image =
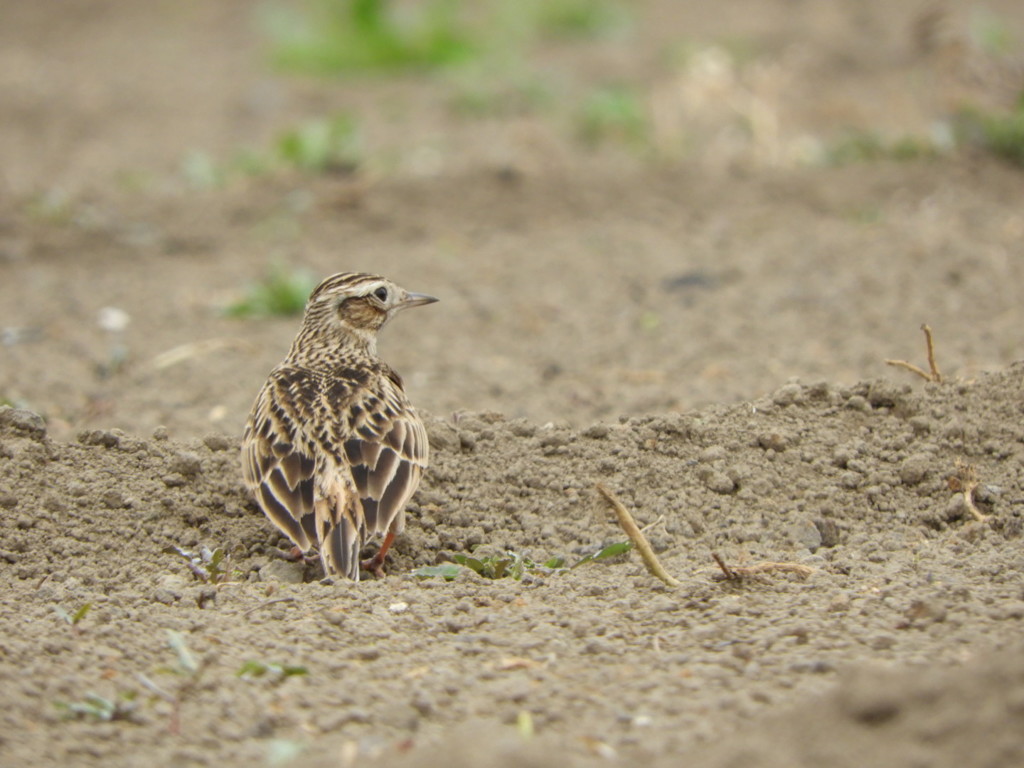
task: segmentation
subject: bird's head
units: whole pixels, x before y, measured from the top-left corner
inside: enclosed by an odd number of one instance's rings
[[[315,333],[323,339],[338,336],[363,344],[370,352],[375,352],[376,335],[392,316],[404,309],[439,301],[434,296],[410,292],[383,277],[364,273],[339,273],[324,279],[312,292],[306,306],[303,331]]]

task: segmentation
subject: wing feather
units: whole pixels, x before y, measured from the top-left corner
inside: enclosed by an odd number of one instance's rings
[[[399,468],[403,463],[392,449],[384,449],[379,455],[368,478],[367,493],[371,498],[381,499],[395,478]]]
[[[315,460],[310,450],[301,449],[297,440],[299,430],[295,420],[284,405],[288,397],[287,390],[282,390],[280,380],[272,375],[258,396],[243,437],[243,472],[246,482],[262,509],[276,526],[304,551],[309,549],[315,538],[310,536],[313,527]]]
[[[415,492],[427,463],[429,447],[425,430],[418,416],[392,381],[386,378],[385,385],[394,388],[382,399],[363,403],[362,407],[367,413],[367,419],[346,443],[345,454],[350,461],[355,489],[361,501],[368,533],[383,535],[390,530],[399,533],[404,529],[404,508]],[[372,423],[373,437],[366,436]]]

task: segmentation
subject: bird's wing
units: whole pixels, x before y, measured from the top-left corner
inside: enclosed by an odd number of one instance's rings
[[[398,376],[385,369],[376,387],[367,375],[336,376],[323,385],[301,368],[276,369],[259,396],[243,440],[245,477],[267,515],[304,550],[316,541],[327,572],[359,579],[359,553],[369,533],[401,532],[404,526],[404,507],[415,492],[428,459],[428,439],[421,420],[405,399]]]
[[[283,368],[273,372],[258,396],[245,430],[242,443],[243,477],[263,511],[296,545],[306,552],[317,538],[314,503],[316,456],[310,441],[306,439],[304,426],[310,420],[309,407],[316,383],[299,368]]]
[[[416,490],[423,472],[427,465],[429,448],[426,432],[421,420],[406,399],[397,375],[385,369],[378,392],[367,395],[351,405],[352,427],[343,445],[345,458],[351,470],[352,480],[360,502],[367,532],[383,535],[389,530],[399,534],[404,528],[404,508]]]

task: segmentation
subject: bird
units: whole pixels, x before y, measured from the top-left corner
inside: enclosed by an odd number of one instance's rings
[[[423,421],[406,396],[401,376],[377,356],[377,333],[400,311],[438,301],[436,297],[407,291],[382,276],[359,272],[342,272],[323,279],[309,296],[300,328],[285,359],[272,370],[256,398],[244,430],[241,453],[244,480],[262,511],[293,543],[296,557],[317,548],[326,576],[339,575],[358,582],[361,567],[381,578],[388,549],[405,524],[405,507],[415,493],[429,461],[429,443]],[[360,562],[360,550],[373,537],[384,537],[375,556]]]

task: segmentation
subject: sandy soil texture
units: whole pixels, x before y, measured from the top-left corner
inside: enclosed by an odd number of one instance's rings
[[[1018,647],[1024,604],[1019,541],[1024,518],[1023,365],[970,384],[931,385],[921,394],[880,380],[847,388],[789,385],[751,404],[595,425],[581,431],[482,414],[429,423],[435,458],[385,581],[331,584],[272,554],[282,544],[239,487],[236,442],[214,435],[188,444],[92,429],[70,444],[48,440],[40,418],[22,410],[0,411],[4,518],[0,547],[6,575],[2,680],[8,694],[3,747],[13,757],[82,764],[243,764],[294,745],[329,766],[341,756],[464,750],[477,762],[503,730],[513,756],[537,747],[517,736],[527,716],[549,762],[664,760],[803,702],[786,729],[766,724],[741,748],[771,766],[801,757],[809,765],[867,739],[863,754],[950,756],[980,749],[1019,757],[1020,660],[1008,655],[1006,673],[990,670],[992,649]],[[479,557],[511,550],[540,563],[558,555],[572,563],[623,537],[591,489],[598,480],[612,489],[644,525],[681,587],[663,587],[630,554],[565,571],[494,581],[465,570],[453,581],[416,578],[411,571],[471,550]],[[227,583],[202,583],[173,548],[196,552],[224,548]],[[117,706],[114,722],[69,722],[57,703],[83,704],[92,693]],[[810,575],[772,569],[737,581],[721,580],[711,552],[738,568],[773,562],[800,563]],[[307,674],[238,676],[250,664],[303,667]],[[968,461],[978,482],[971,509],[953,478],[964,478]],[[975,669],[964,702],[949,665]],[[486,724],[461,733],[471,743],[455,747],[450,728],[478,718]],[[893,683],[891,670],[910,665],[914,684]],[[888,669],[878,687],[862,678],[865,668]],[[805,703],[836,688],[845,675],[851,679],[821,705]],[[173,650],[173,632],[188,650]]]
[[[1024,527],[1024,174],[970,147],[911,161],[822,162],[851,129],[887,140],[941,136],[963,104],[1003,109],[1020,93],[1020,57],[993,44],[995,31],[1024,40],[1024,10],[1017,1],[943,5],[735,1],[726,10],[670,0],[635,3],[623,27],[595,40],[540,40],[516,70],[317,79],[275,73],[249,3],[72,2],[57,15],[46,4],[6,3],[0,28],[0,664],[0,765],[472,765],[1019,766],[1022,762]],[[380,347],[428,418],[433,460],[384,580],[342,585],[278,556],[283,543],[242,490],[237,439],[255,393],[296,332],[296,317],[231,318],[223,312],[276,262],[320,276],[346,269],[373,270],[442,301],[385,329]],[[461,554],[575,562],[625,538],[594,490],[602,482],[635,514],[679,588],[654,580],[633,552],[559,572],[532,567],[522,580],[484,578],[464,568],[453,581],[412,575]],[[357,118],[364,141],[356,173],[305,173],[279,166],[254,175],[224,171],[241,150],[271,154],[282,131],[343,111]],[[640,96],[644,137],[581,139],[580,118],[595,91],[623,83]],[[926,366],[922,322],[934,328],[942,383],[885,364],[891,357]],[[711,554],[742,574],[726,580]]]

